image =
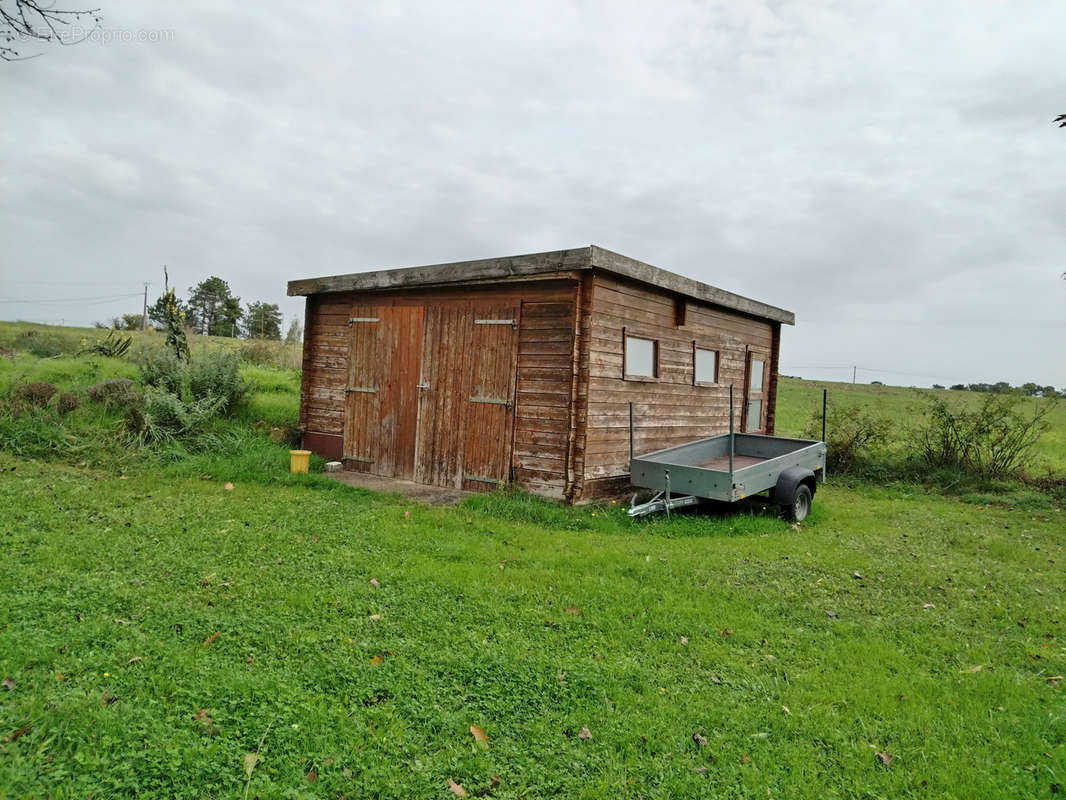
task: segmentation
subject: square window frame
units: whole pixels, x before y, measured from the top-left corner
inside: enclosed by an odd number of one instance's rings
[[[622,369],[622,377],[623,381],[652,383],[660,381],[660,343],[658,339],[636,332],[627,327],[623,327],[622,334],[623,334],[622,351],[623,360]],[[631,375],[625,372],[627,357],[627,340],[631,337],[651,342],[653,346],[653,376]]]
[[[702,387],[720,387],[721,352],[718,348],[706,347],[702,347],[694,339],[692,344],[693,368],[693,386]],[[715,372],[713,381],[701,381],[696,379],[696,355],[697,349],[715,353]]]

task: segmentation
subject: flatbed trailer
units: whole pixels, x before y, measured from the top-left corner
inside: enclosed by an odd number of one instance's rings
[[[808,516],[818,481],[824,482],[826,470],[825,417],[826,397],[823,393],[823,437],[821,441],[751,434],[737,434],[732,429],[732,386],[730,396],[730,432],[630,458],[630,482],[637,487],[659,490],[651,500],[637,505],[635,495],[627,514],[632,517],[694,505],[704,500],[735,502],[769,490],[769,501],[780,506],[787,518],[798,521]],[[630,414],[631,450],[632,455],[632,410]]]

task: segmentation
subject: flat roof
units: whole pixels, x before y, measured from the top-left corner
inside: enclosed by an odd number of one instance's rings
[[[717,288],[594,245],[586,247],[505,257],[364,272],[289,281],[287,292],[288,296],[303,296],[337,292],[372,291],[469,283],[489,283],[500,280],[591,270],[601,271],[637,281],[675,293],[754,316],[787,324],[796,324],[793,312]]]

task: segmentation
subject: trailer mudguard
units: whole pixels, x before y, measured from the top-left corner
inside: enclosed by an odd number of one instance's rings
[[[813,497],[816,491],[817,482],[813,471],[805,467],[795,466],[783,470],[779,476],[778,481],[771,495],[772,502],[779,505],[791,504],[796,488],[801,484],[807,484]]]

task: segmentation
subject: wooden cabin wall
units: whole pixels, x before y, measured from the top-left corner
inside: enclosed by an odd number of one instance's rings
[[[734,384],[736,430],[741,426],[748,347],[764,348],[767,355],[767,433],[772,433],[779,325],[693,300],[679,299],[671,294],[598,272],[582,299],[587,308],[588,351],[578,357],[585,359],[587,372],[587,416],[578,447],[583,456],[581,484],[574,497],[581,502],[618,493],[628,488],[629,436],[628,402],[634,402],[635,453],[644,453],[729,431],[729,384]],[[642,381],[623,380],[623,340],[625,333],[659,341],[659,380]],[[693,343],[719,352],[719,378],[717,386],[694,386]]]
[[[426,308],[455,307],[482,308],[512,304],[519,309],[519,321],[511,470],[514,483],[531,491],[561,499],[575,476],[567,474],[573,451],[574,389],[573,360],[575,324],[575,279],[439,289],[402,290],[373,293],[336,293],[308,296],[305,318],[304,366],[299,420],[306,447],[327,457],[340,459],[343,449],[345,402],[351,329],[347,323],[354,307],[420,305]],[[466,417],[449,419],[449,425],[462,426]],[[462,349],[462,341],[436,345]],[[467,353],[468,358],[479,358],[479,353]]]

